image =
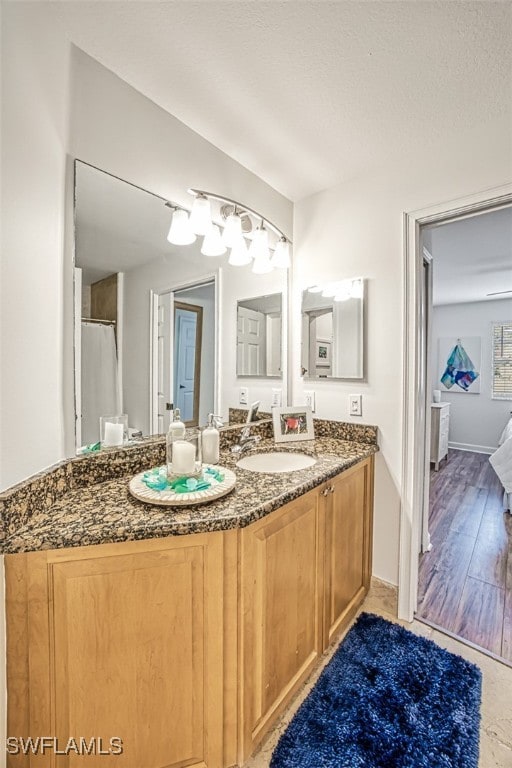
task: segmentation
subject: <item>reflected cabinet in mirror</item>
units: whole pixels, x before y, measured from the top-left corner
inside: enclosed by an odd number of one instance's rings
[[[238,301],[237,306],[237,376],[246,377],[250,376],[280,378],[282,373],[282,293],[277,293]]]
[[[183,246],[172,244],[167,240],[173,212],[163,198],[77,160],[75,166],[75,346],[76,448],[100,441],[100,417],[126,413],[129,435],[166,433],[172,408],[180,407],[182,420],[189,426],[206,426],[208,413],[212,412],[227,417],[237,375],[237,341],[235,321],[238,300],[250,293],[255,297],[270,294],[269,288],[277,288],[280,298],[286,291],[286,270],[277,270],[271,275],[252,274],[251,265],[231,266],[227,255],[212,257],[201,254],[202,238]],[[270,375],[280,375],[280,339],[273,327],[275,311],[262,308],[271,344],[262,357]]]
[[[365,354],[364,345],[365,282],[363,278],[351,278],[324,287],[319,285],[306,289],[302,296],[302,332],[301,355],[301,373],[306,378],[349,379],[363,380],[365,376],[364,363]]]

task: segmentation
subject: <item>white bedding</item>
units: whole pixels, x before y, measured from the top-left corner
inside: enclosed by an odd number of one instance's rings
[[[504,498],[503,500],[505,508],[511,511],[512,501],[512,417],[507,424],[499,440],[499,448],[488,458],[500,480],[504,488]]]

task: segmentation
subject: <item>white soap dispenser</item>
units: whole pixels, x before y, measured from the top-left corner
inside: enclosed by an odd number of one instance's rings
[[[209,464],[216,464],[219,460],[219,454],[220,436],[216,424],[217,417],[211,413],[208,416],[208,426],[203,430],[202,437],[202,458],[204,463]]]

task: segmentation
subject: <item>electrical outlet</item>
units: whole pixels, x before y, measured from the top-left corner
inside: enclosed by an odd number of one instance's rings
[[[315,410],[315,391],[311,390],[305,390],[304,393],[304,398],[305,404],[306,406],[311,408],[312,412],[316,411]]]
[[[272,393],[271,406],[275,406],[280,407],[282,406],[282,389],[278,388],[272,388]]]
[[[355,395],[349,395],[349,414],[352,416],[362,416],[362,394],[357,394]]]
[[[239,404],[243,405],[247,405],[249,400],[248,387],[240,387],[239,390]]]

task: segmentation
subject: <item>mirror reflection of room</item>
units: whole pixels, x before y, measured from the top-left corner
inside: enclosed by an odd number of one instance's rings
[[[75,161],[75,320],[76,449],[99,442],[99,417],[123,413],[127,415],[129,438],[166,433],[173,408],[179,408],[186,426],[205,426],[209,413],[216,413],[227,421],[229,406],[237,406],[237,341],[236,310],[238,298],[252,294],[248,301],[267,301],[259,310],[265,318],[266,343],[263,364],[255,375],[263,379],[282,376],[282,303],[287,281],[286,270],[276,270],[271,274],[254,274],[249,266],[231,266],[225,257],[205,256],[201,251],[201,241],[186,245],[171,244],[168,235],[173,212],[162,198],[80,161]],[[264,381],[253,391],[256,397],[265,396]],[[217,303],[222,279],[222,305]],[[272,286],[280,291],[271,297]]]
[[[279,293],[237,301],[237,376],[281,377],[282,343],[282,295]]]
[[[360,379],[364,378],[364,280],[360,278],[352,278],[327,286],[313,286],[302,293],[302,321],[301,374],[306,378],[327,378]]]

